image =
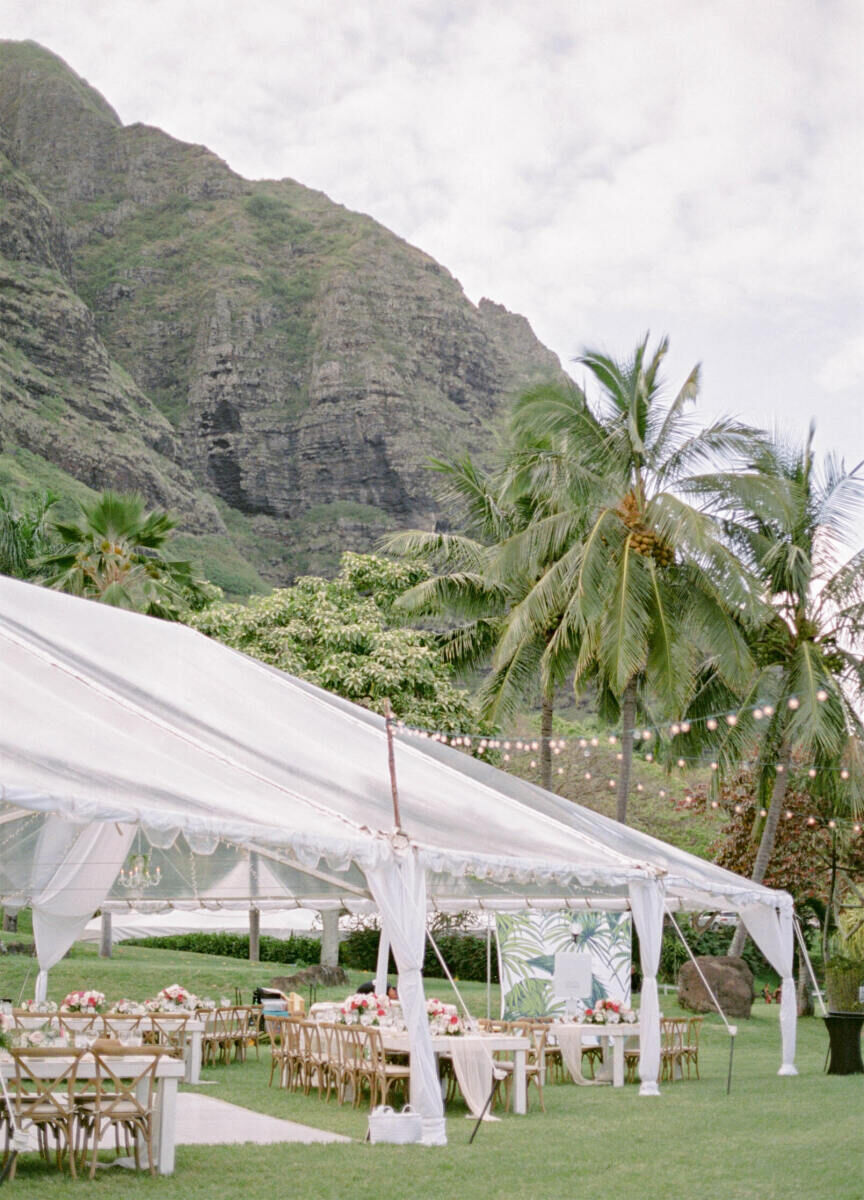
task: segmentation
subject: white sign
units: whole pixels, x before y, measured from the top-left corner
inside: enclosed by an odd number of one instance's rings
[[[556,997],[567,999],[590,999],[592,991],[592,956],[590,952],[567,952],[554,954],[553,992]]]

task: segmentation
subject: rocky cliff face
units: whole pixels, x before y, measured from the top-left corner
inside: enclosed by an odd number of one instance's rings
[[[154,128],[122,125],[108,104],[54,55],[31,43],[0,43],[0,439],[0,479],[22,477],[22,453],[91,487],[135,487],[181,514],[189,548],[204,560],[213,577],[235,591],[255,584],[244,559],[268,582],[331,566],[341,547],[366,548],[387,528],[433,525],[440,516],[426,458],[469,451],[482,459],[512,397],[529,382],[560,374],[559,361],[535,339],[526,321],[485,300],[475,308],[446,269],[373,222],[292,181],[247,183],[205,148],[183,144]]]

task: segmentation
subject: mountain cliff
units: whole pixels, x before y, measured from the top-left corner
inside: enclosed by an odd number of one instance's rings
[[[66,493],[108,486],[142,490],[150,502],[170,507],[181,517],[181,543],[230,592],[244,592],[333,565],[341,548],[368,548],[386,529],[434,525],[440,516],[426,457],[471,452],[482,461],[512,397],[534,380],[561,375],[560,362],[536,340],[526,320],[485,299],[475,307],[446,269],[378,224],[291,180],[246,182],[205,147],[188,145],[141,123],[125,127],[107,102],[55,55],[33,43],[0,42],[0,484],[50,484]]]

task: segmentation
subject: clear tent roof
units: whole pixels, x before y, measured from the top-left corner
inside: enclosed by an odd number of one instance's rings
[[[32,863],[44,855],[46,837],[64,845],[55,817],[67,823],[66,852],[80,823],[95,820],[137,824],[163,877],[141,900],[201,897],[239,903],[249,898],[361,909],[370,902],[363,871],[386,858],[394,825],[383,718],[237,653],[188,629],[0,577],[0,652],[5,686],[0,697],[0,895],[22,903],[33,890]],[[629,880],[661,873],[672,901],[685,908],[733,908],[742,903],[788,904],[788,899],[442,745],[397,733],[396,768],[403,825],[429,871],[431,903],[440,907],[586,901],[601,907],[626,902]],[[253,882],[237,870],[252,850],[266,865]],[[117,882],[111,897],[135,901]]]

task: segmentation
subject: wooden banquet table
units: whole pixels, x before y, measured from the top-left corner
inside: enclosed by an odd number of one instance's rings
[[[159,1174],[168,1175],[173,1174],[175,1161],[175,1133],[177,1084],[184,1076],[185,1067],[181,1060],[162,1054],[158,1060],[155,1074],[156,1086],[154,1110],[153,1145],[156,1167]],[[128,1055],[111,1055],[111,1066],[122,1079],[126,1070],[130,1078],[136,1076],[150,1059],[134,1053],[131,1047]],[[92,1055],[84,1054],[78,1061],[77,1078],[84,1080],[96,1078],[96,1063]],[[0,1055],[0,1072],[7,1081],[15,1080],[15,1068],[11,1056]],[[44,1075],[49,1077],[55,1074],[69,1059],[55,1057],[44,1061]],[[41,1074],[37,1058],[28,1060],[34,1074]],[[120,1164],[126,1160],[117,1160]]]
[[[527,1111],[527,1080],[526,1071],[527,1053],[531,1044],[527,1037],[507,1034],[462,1034],[458,1038],[448,1035],[431,1035],[432,1048],[437,1058],[451,1056],[454,1042],[481,1042],[491,1054],[505,1052],[513,1057],[513,1112],[517,1115],[524,1115]],[[410,1054],[407,1033],[381,1029],[382,1041],[385,1050],[392,1053]]]
[[[556,1023],[549,1025],[550,1038],[557,1040],[570,1073],[576,1083],[582,1085],[611,1082],[614,1087],[624,1087],[624,1050],[627,1039],[632,1038],[638,1041],[640,1037],[640,1024],[578,1024],[570,1022]],[[591,1079],[584,1078],[581,1069],[581,1053],[583,1046],[599,1044],[603,1052],[603,1068]],[[611,1045],[611,1073],[609,1069],[608,1052]]]
[[[185,1020],[183,1061],[185,1065],[184,1083],[199,1084],[202,1061],[202,1038],[205,1031],[205,1022],[191,1012],[155,1013],[158,1025],[166,1029]],[[25,1010],[12,1010],[16,1026],[25,1030],[37,1030],[61,1015],[68,1029],[74,1032],[77,1024],[85,1034],[91,1028],[94,1017],[72,1013],[35,1013]],[[101,1015],[109,1018],[121,1039],[125,1036],[123,1026],[128,1023],[127,1033],[141,1033],[152,1032],[154,1025],[152,1015],[117,1014],[109,1012]]]

